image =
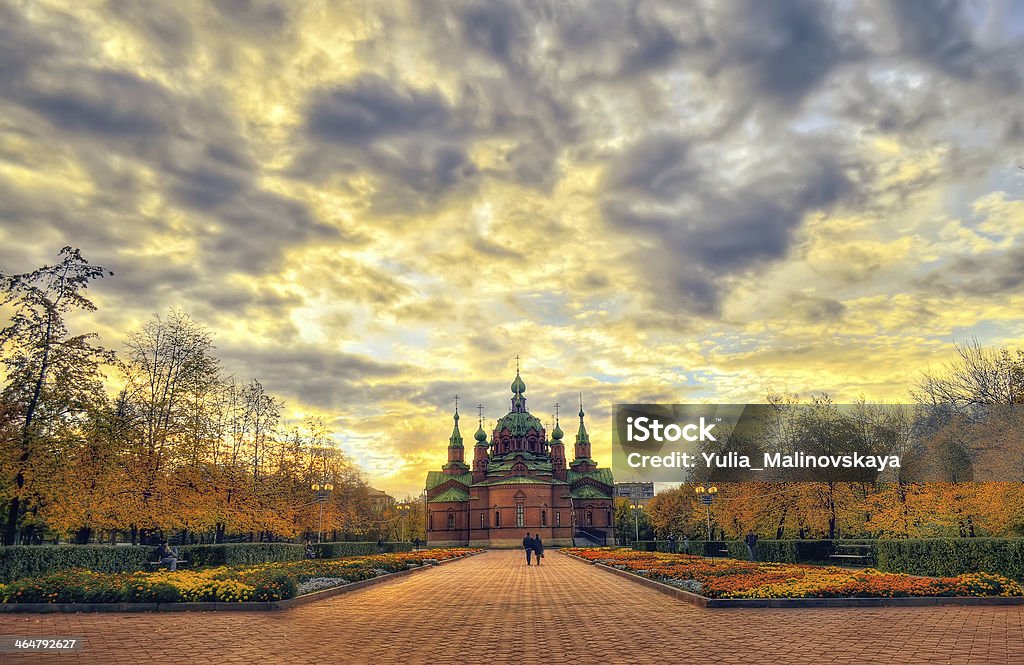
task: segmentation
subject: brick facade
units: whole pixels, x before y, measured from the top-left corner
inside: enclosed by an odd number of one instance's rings
[[[581,406],[573,461],[566,465],[564,435],[557,421],[550,437],[538,419],[526,410],[525,385],[518,372],[512,386],[512,410],[498,421],[489,443],[481,423],[474,437],[472,466],[466,463],[457,409],[448,448],[448,461],[441,470],[429,472],[426,481],[427,511],[427,542],[431,545],[466,545],[488,547],[519,547],[526,533],[539,534],[547,546],[571,545],[573,541],[613,542],[613,480],[610,470],[599,468],[590,456],[590,443]]]

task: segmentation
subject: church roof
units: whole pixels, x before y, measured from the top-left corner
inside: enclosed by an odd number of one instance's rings
[[[472,472],[455,475],[448,474],[438,471],[429,471],[427,475],[426,483],[425,487],[428,491],[450,480],[455,480],[468,488],[472,483]]]
[[[493,457],[487,468],[488,473],[493,473],[505,471],[511,471],[520,458],[527,469],[542,472],[552,472],[552,464],[549,457],[537,455],[528,451],[515,451],[504,456],[497,456]]]
[[[552,485],[561,485],[566,483],[552,478],[539,478],[527,476],[508,476],[508,477],[489,480],[475,484],[474,487],[505,485],[531,484]]]
[[[454,415],[454,424],[453,431],[450,437],[450,443],[449,447],[458,448],[463,448],[463,440],[459,429],[458,422],[460,417],[456,408]]]
[[[569,494],[575,499],[610,499],[612,498],[610,493],[603,492],[596,488],[590,485],[582,485],[582,486],[571,489]]]
[[[464,490],[454,487],[450,487],[433,498],[429,499],[429,503],[456,502],[460,502],[467,501],[470,495]]]
[[[611,469],[607,468],[600,468],[588,473],[579,472],[572,470],[567,471],[567,480],[569,484],[574,484],[581,481],[586,478],[592,479],[610,488],[614,486],[614,481]]]
[[[527,411],[511,411],[497,421],[495,429],[499,432],[507,427],[513,436],[525,436],[531,428],[539,434],[543,428],[541,421],[535,416]]]

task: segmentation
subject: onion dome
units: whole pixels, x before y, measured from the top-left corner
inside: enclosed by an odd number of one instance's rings
[[[560,427],[556,419],[556,424],[551,436],[553,443],[560,443],[564,435],[563,431]]]
[[[518,369],[516,376],[511,386],[511,390],[514,394],[519,395],[524,394],[526,390],[526,386],[520,375]]]
[[[487,446],[486,440],[487,436],[482,426],[482,419],[474,437],[478,445],[483,446]]]

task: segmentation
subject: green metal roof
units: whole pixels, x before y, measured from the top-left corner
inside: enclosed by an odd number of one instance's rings
[[[452,475],[437,471],[428,471],[425,488],[428,490],[432,489],[448,481],[453,479],[467,487],[472,484],[472,473],[465,473],[457,475]]]
[[[500,432],[507,427],[510,431],[512,436],[525,436],[531,428],[539,435],[544,428],[540,420],[529,412],[525,411],[511,411],[497,421],[495,430]]]
[[[452,486],[433,498],[429,499],[429,503],[456,502],[461,502],[468,501],[469,496],[467,492]]]
[[[508,477],[485,481],[474,485],[476,487],[502,485],[531,484],[554,485],[566,484],[561,481],[554,479],[546,479],[527,476],[510,476]]]
[[[610,488],[614,486],[614,481],[611,469],[605,468],[599,468],[594,471],[589,473],[584,473],[572,470],[567,471],[567,480],[570,484],[574,484],[585,478],[590,478]]]
[[[449,447],[458,448],[463,448],[463,440],[458,425],[460,417],[457,410],[454,415],[454,425],[452,434],[450,437],[450,443]]]
[[[575,499],[611,499],[610,494],[602,492],[593,486],[588,485],[585,485],[575,488],[570,491],[570,495]]]
[[[529,459],[524,458],[523,463],[527,469],[539,472],[552,472],[552,463],[547,460]],[[505,471],[510,471],[516,463],[516,460],[502,460],[488,464],[488,473],[493,473]]]

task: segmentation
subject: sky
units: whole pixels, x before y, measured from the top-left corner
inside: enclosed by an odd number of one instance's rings
[[[21,273],[53,260],[66,243],[115,274],[89,290],[100,309],[85,322],[112,349],[153,315],[178,307],[212,330],[225,370],[283,397],[289,418],[320,415],[375,486],[399,497],[421,491],[425,474],[445,461],[454,395],[459,393],[467,441],[476,427],[477,403],[490,423],[508,411],[516,355],[520,355],[528,407],[547,424],[557,401],[572,434],[581,392],[598,461],[609,464],[611,405],[618,402],[759,402],[769,391],[828,392],[838,399],[903,400],[921,371],[950,361],[955,341],[1024,347],[1024,23],[1024,3],[922,0],[681,2],[536,0],[337,2],[232,1],[176,2],[0,0],[0,270]]]

